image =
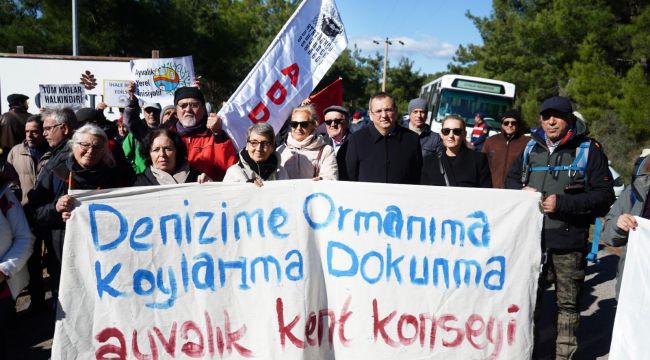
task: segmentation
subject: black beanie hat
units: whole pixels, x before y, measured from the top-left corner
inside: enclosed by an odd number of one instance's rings
[[[511,109],[504,112],[501,117],[502,120],[508,118],[514,118],[520,125],[521,123],[521,117],[520,112],[514,109]]]
[[[179,101],[183,99],[192,98],[200,100],[205,105],[205,100],[203,94],[198,88],[194,87],[181,87],[175,90],[174,97],[174,105],[177,105]]]

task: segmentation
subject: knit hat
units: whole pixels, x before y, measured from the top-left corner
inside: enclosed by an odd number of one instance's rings
[[[353,114],[353,119],[357,120],[360,119],[361,119],[361,113],[358,111]]]
[[[415,98],[410,101],[408,107],[408,112],[409,114],[413,111],[417,109],[421,109],[425,111],[426,112],[428,108],[426,100],[421,98]]]
[[[503,120],[507,118],[512,118],[516,120],[519,125],[522,121],[521,122],[521,117],[520,112],[514,109],[511,109],[506,111],[502,114],[501,119]]]
[[[163,114],[169,109],[175,109],[175,106],[173,105],[168,105],[164,107],[163,106],[161,113],[162,114]]]
[[[205,105],[205,100],[203,94],[198,88],[194,87],[180,87],[175,91],[174,96],[174,105],[177,105],[179,101],[183,99],[192,98],[200,100]]]
[[[25,101],[25,100],[29,99],[29,97],[25,95],[21,94],[10,94],[7,98],[7,100],[10,106],[14,105],[18,105]]]

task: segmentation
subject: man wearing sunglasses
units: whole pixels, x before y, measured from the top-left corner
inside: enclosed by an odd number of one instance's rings
[[[514,110],[508,110],[501,116],[501,132],[488,138],[485,142],[481,151],[487,155],[492,179],[492,184],[494,188],[504,188],[506,175],[511,166],[516,159],[522,152],[530,139],[530,137],[523,135],[521,117],[519,111]]]
[[[534,317],[537,324],[541,316],[541,305],[542,295],[549,282],[554,282],[557,308],[555,359],[571,359],[577,348],[576,332],[580,317],[580,295],[585,276],[587,245],[590,225],[595,218],[606,214],[615,198],[607,158],[598,142],[586,136],[586,127],[581,123],[576,121],[570,100],[564,97],[555,96],[544,100],[540,110],[540,128],[532,132],[532,140],[510,169],[506,183],[507,188],[541,192],[540,208],[544,214],[542,237],[543,256]]]
[[[386,93],[381,92],[372,96],[369,102],[369,112],[372,123],[352,134],[349,141],[345,162],[349,180],[354,181],[406,184],[419,184],[422,164],[422,155],[419,138],[417,134],[397,124],[398,113],[393,97]]]
[[[339,180],[347,180],[347,175],[345,169],[345,158],[347,150],[347,143],[350,133],[348,126],[349,126],[349,113],[346,107],[336,105],[327,107],[323,112],[328,137],[325,140],[328,145],[332,146],[336,155],[336,158],[339,171]]]

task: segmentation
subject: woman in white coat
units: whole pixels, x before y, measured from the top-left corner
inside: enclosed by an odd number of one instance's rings
[[[26,264],[32,253],[34,240],[20,202],[9,188],[8,182],[3,179],[3,175],[0,171],[0,359],[8,358],[7,340],[10,334],[16,331],[17,327],[15,320],[15,300],[19,293],[29,283],[29,273]]]
[[[252,125],[247,131],[246,147],[240,151],[238,162],[227,169],[223,182],[249,182],[261,187],[264,181],[268,181],[288,179],[288,175],[284,169],[280,164],[280,158],[279,154],[275,152],[275,136],[273,127],[265,122]]]
[[[280,155],[282,165],[288,173],[290,179],[338,180],[338,169],[336,160],[336,156],[332,147],[327,144],[321,135],[315,133],[317,126],[316,113],[312,105],[307,105],[293,108],[290,123],[291,130],[285,143],[278,147],[277,151]]]

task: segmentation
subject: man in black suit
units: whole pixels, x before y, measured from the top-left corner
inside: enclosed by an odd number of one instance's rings
[[[393,97],[386,93],[381,92],[372,96],[369,103],[369,113],[373,124],[356,132],[350,136],[346,157],[346,164],[349,180],[356,181],[407,184],[419,184],[422,164],[422,156],[419,137],[416,133],[397,125],[398,114]]]

